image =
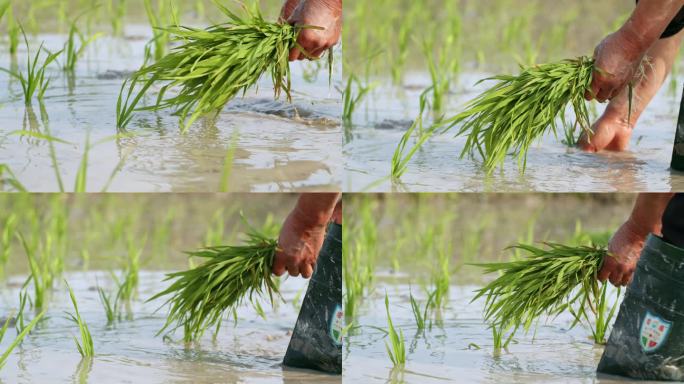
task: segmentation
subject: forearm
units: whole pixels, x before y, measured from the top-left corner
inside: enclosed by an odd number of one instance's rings
[[[312,228],[325,226],[331,219],[336,206],[341,195],[340,193],[303,193],[300,196],[295,207],[290,215],[296,222],[300,226],[304,228]]]
[[[663,214],[674,194],[668,193],[643,193],[638,196],[629,219],[626,224],[635,235],[645,238],[651,233],[660,235],[662,228],[662,218]]]
[[[632,14],[625,24],[621,27],[618,33],[623,37],[624,43],[631,53],[636,56],[641,56],[658,40],[669,24],[679,11],[684,5],[684,0],[640,0]]]

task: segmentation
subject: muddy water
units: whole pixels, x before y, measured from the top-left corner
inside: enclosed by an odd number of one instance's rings
[[[384,273],[386,284],[379,284],[373,296],[364,302],[358,322],[360,326],[346,339],[344,361],[345,366],[355,368],[344,370],[344,380],[351,382],[378,383],[443,383],[452,380],[471,383],[611,383],[623,381],[617,377],[596,376],[595,370],[601,356],[603,348],[592,343],[590,330],[581,326],[570,329],[572,320],[569,316],[561,316],[553,321],[541,322],[536,333],[518,335],[508,349],[498,352],[494,350],[491,333],[482,319],[482,300],[469,304],[478,286],[455,285],[451,287],[448,307],[442,314],[442,324],[434,323],[432,330],[417,332],[409,300],[409,287],[406,276],[400,277],[398,282]],[[395,325],[403,330],[407,351],[407,363],[404,371],[394,370],[385,349],[386,334],[382,331],[388,327],[383,303],[385,290],[389,294],[392,319]],[[411,291],[422,306],[425,301],[425,296],[420,288],[414,284]]]
[[[106,326],[106,318],[96,290],[97,285],[112,290],[109,272],[92,272],[70,273],[65,275],[76,295],[81,315],[88,324],[94,341],[95,356],[92,360],[82,359],[71,336],[78,336],[78,327],[66,318],[65,312],[73,313],[73,309],[63,284],[54,292],[45,320],[13,353],[0,373],[0,383],[71,383],[75,382],[110,383],[134,382],[159,383],[191,382],[196,383],[234,382],[245,383],[340,383],[342,378],[310,371],[284,368],[280,365],[289,341],[306,285],[303,279],[284,280],[281,286],[285,303],[281,303],[275,313],[265,302],[261,304],[266,312],[266,319],[260,318],[251,306],[240,308],[237,328],[230,319],[225,321],[215,342],[210,332],[198,343],[186,346],[182,341],[182,332],[174,334],[169,339],[154,335],[165,322],[165,309],[155,312],[163,303],[163,299],[147,303],[143,301],[167,286],[163,281],[163,272],[147,271],[140,274],[139,299],[132,303],[131,316],[112,326]],[[0,317],[5,317],[7,313],[18,306],[18,288],[26,277],[13,276],[0,295]],[[14,337],[15,333],[11,327],[0,346],[3,351]]]
[[[121,168],[109,186],[108,191],[182,191],[215,191],[219,189],[224,160],[232,139],[237,137],[229,186],[230,191],[259,191],[338,190],[341,182],[341,154],[330,148],[340,148],[341,142],[339,92],[328,84],[327,71],[321,70],[315,79],[305,80],[304,74],[312,71],[312,63],[293,63],[293,105],[284,100],[273,101],[270,80],[266,77],[261,81],[258,89],[231,103],[220,114],[216,122],[199,122],[184,135],[180,133],[178,118],[166,111],[157,113],[138,113],[128,128],[129,137],[111,140],[106,139],[117,133],[115,107],[121,85],[125,77],[140,66],[143,61],[144,46],[150,37],[150,27],[132,25],[127,27],[125,38],[101,37],[90,47],[79,63],[74,78],[69,78],[55,66],[50,67],[49,74],[53,79],[45,98],[44,111],[34,102],[33,109],[24,107],[20,84],[0,74],[0,164],[6,163],[29,191],[57,191],[58,187],[47,142],[8,134],[17,130],[50,131],[53,136],[68,142],[55,144],[59,167],[67,190],[71,189],[83,154],[88,133],[91,143],[107,140],[90,150],[87,186],[89,191],[100,191],[119,164]],[[42,40],[52,52],[61,49],[67,36],[50,34],[31,38],[31,46],[35,51]],[[7,68],[13,64],[6,50],[1,49],[0,66]],[[23,70],[26,61],[25,48],[21,46],[16,65]],[[335,78],[339,78],[340,70],[336,67]]]
[[[497,170],[489,177],[483,172],[478,159],[459,158],[466,139],[454,137],[455,130],[433,138],[415,155],[400,183],[393,184],[387,178],[390,172],[393,153],[401,137],[418,113],[418,101],[420,93],[429,86],[429,77],[422,72],[408,74],[403,88],[380,85],[360,106],[344,148],[346,174],[343,186],[352,191],[496,191],[585,192],[630,191],[670,191],[684,188],[684,175],[675,173],[669,170],[673,141],[680,101],[682,78],[675,93],[669,90],[669,79],[642,116],[632,137],[629,150],[622,153],[588,154],[561,144],[562,131],[557,139],[550,133],[528,151],[526,172],[521,174],[516,157],[509,157],[502,170]],[[464,73],[449,98],[446,115],[451,116],[462,110],[462,106],[485,89],[487,83],[474,86],[477,81],[490,75],[483,73]],[[386,79],[375,79],[378,84],[387,84]],[[596,104],[598,114],[603,110],[604,105]]]

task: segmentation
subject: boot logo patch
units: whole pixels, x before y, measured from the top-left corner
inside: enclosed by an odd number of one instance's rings
[[[663,319],[647,311],[642,323],[640,333],[640,342],[643,352],[653,352],[662,346],[668,337],[672,324],[672,322]]]
[[[335,310],[332,318],[330,322],[330,336],[336,345],[342,345],[342,340],[344,324],[344,313],[340,305],[338,305]]]

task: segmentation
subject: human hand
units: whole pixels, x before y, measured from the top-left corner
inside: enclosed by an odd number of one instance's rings
[[[297,25],[318,27],[323,29],[310,28],[301,30],[297,40],[298,46],[293,47],[290,52],[289,57],[289,61],[318,58],[327,50],[335,45],[339,40],[341,35],[342,21],[342,0],[287,0],[282,8],[281,19],[293,25]]]
[[[600,103],[611,99],[619,94],[632,80],[635,76],[646,52],[639,48],[622,32],[619,31],[607,36],[604,40],[599,43],[594,52],[595,67],[590,88],[584,93],[587,100],[597,99]]]
[[[644,246],[646,236],[643,235],[643,231],[639,230],[633,220],[629,218],[616,232],[611,239],[608,246],[609,257],[605,258],[603,265],[598,274],[598,279],[604,282],[608,279],[614,286],[625,286],[630,283],[638,261]]]
[[[616,111],[609,106],[604,113],[592,126],[590,132],[585,131],[582,133],[578,142],[578,147],[582,150],[588,152],[598,152],[604,150],[621,152],[627,149],[633,132],[634,122],[627,122],[628,112]],[[632,121],[636,120],[633,113]]]
[[[281,230],[278,242],[279,246],[275,256],[272,271],[275,275],[280,276],[287,271],[289,275],[295,277],[300,274],[305,278],[309,278],[312,276],[318,255],[324,241],[326,229],[325,225],[313,225],[306,223],[298,217],[297,213],[293,212],[287,218]]]

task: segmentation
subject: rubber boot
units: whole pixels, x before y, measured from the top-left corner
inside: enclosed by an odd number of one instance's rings
[[[314,272],[309,283],[297,321],[283,362],[284,366],[312,369],[338,374],[342,374],[342,332],[344,325],[344,315],[342,309],[342,225],[331,223],[328,228],[326,238],[319,254]]]
[[[608,342],[598,367],[598,372],[640,379],[681,381],[684,377],[684,250],[668,243],[656,236],[650,235],[646,242],[631,283],[628,287]]]
[[[675,138],[671,163],[671,169],[678,171],[684,171],[684,92],[683,90],[682,100],[681,98],[679,115],[677,125]]]

